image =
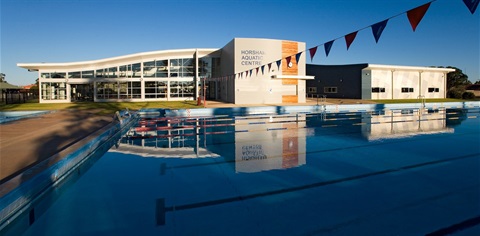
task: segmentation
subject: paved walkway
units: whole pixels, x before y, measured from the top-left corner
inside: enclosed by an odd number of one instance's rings
[[[35,117],[10,122],[0,125],[0,185],[21,172],[40,162],[50,158],[47,164],[51,164],[57,161],[73,150],[79,147],[87,141],[96,136],[96,132],[99,132],[113,121],[113,116],[104,116],[94,115],[96,111],[80,110],[62,110]]]

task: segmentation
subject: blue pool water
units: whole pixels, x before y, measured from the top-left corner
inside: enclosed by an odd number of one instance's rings
[[[36,211],[35,220],[23,235],[422,235],[448,232],[457,235],[480,235],[480,111],[476,109],[418,110],[401,109],[389,111],[334,113],[264,114],[246,116],[186,117],[144,117],[84,174],[72,185],[54,191],[55,198],[47,209]]]

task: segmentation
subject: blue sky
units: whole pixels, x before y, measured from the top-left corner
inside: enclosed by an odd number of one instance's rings
[[[196,48],[221,48],[232,39],[237,37],[283,39],[305,42],[308,48],[320,45],[312,64],[342,64],[363,63],[417,66],[454,66],[460,68],[472,82],[480,80],[479,9],[472,15],[461,0],[435,0],[414,33],[405,14],[399,14],[429,2],[428,0],[297,0],[256,0],[231,1],[221,0],[185,0],[181,1],[141,0],[1,0],[1,72],[5,74],[8,82],[18,85],[34,84],[37,74],[18,67],[16,63],[68,62],[100,59],[141,52],[169,49]],[[348,52],[343,37],[335,41],[327,58],[322,47],[324,43],[361,29]],[[369,26],[396,15],[388,23],[378,43],[376,43]]]

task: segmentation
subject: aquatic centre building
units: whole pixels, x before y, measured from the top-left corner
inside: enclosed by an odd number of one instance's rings
[[[20,63],[16,65],[31,71],[38,71],[40,103],[61,103],[82,100],[90,100],[98,102],[111,101],[180,101],[196,99],[204,94],[208,100],[218,100],[231,103],[240,104],[289,103],[301,103],[306,101],[305,86],[305,80],[314,78],[306,75],[305,64],[305,56],[299,57],[297,62],[296,54],[305,50],[305,43],[281,40],[244,38],[235,38],[222,48],[218,49],[189,49],[154,51],[90,61],[63,63]],[[291,61],[287,64],[282,58],[291,57]]]
[[[424,67],[410,66],[386,65],[370,64],[365,63],[361,64],[341,65],[306,65],[307,70],[307,74],[315,76],[315,80],[307,81],[307,94],[311,96],[319,95],[334,98],[367,99],[367,100],[390,99],[446,98],[447,84],[447,74],[456,70],[447,68]]]
[[[443,98],[446,96],[446,74],[454,70],[441,68],[393,66],[366,64],[346,65],[306,65],[307,52],[305,43],[283,40],[248,38],[235,38],[220,49],[184,49],[153,51],[89,61],[58,63],[17,63],[18,66],[38,73],[39,83],[39,103],[61,103],[88,100],[98,102],[134,101],[176,101],[195,100],[204,96],[207,100],[215,100],[237,104],[260,104],[305,103],[308,95],[324,95],[328,97],[366,99]]]

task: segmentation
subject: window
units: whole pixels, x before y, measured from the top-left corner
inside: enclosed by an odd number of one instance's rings
[[[146,81],[145,84],[145,98],[149,99],[150,98],[166,98],[167,96],[167,82],[165,81]]]
[[[81,72],[79,71],[75,72],[69,72],[68,74],[68,78],[81,78]]]
[[[97,99],[117,99],[118,97],[118,86],[117,82],[98,82],[97,84],[96,82],[97,92]]]
[[[133,73],[132,72],[132,66],[130,65],[121,65],[123,66],[119,66],[119,77],[123,78],[127,77],[125,78],[131,78]]]
[[[155,77],[156,70],[155,63],[154,61],[150,61],[148,62],[144,62],[143,65],[143,76],[146,77]]]
[[[402,88],[401,92],[404,93],[413,93],[414,92],[414,88],[402,87]]]
[[[92,70],[88,70],[90,71],[82,71],[81,74],[81,78],[94,78],[94,71]]]
[[[132,64],[133,78],[140,78],[141,76],[141,64],[139,63],[135,63],[137,64]]]
[[[428,92],[431,93],[435,92],[439,92],[439,88],[428,88]]]
[[[202,77],[215,77],[219,75],[220,63],[220,62],[219,58],[209,57],[202,57],[204,58],[199,58],[198,63],[198,67],[199,76]]]
[[[337,87],[324,87],[324,93],[337,93]]]
[[[170,84],[170,97],[174,98],[177,97],[193,97],[194,93],[194,81],[172,81]]]
[[[372,93],[384,93],[385,92],[385,88],[377,87],[372,87]]]
[[[65,100],[66,98],[66,83],[63,82],[59,83],[52,83],[49,82],[45,83],[41,83],[41,91],[42,95],[41,96],[43,100]]]
[[[308,87],[308,93],[317,93],[317,88],[315,87]]]
[[[99,69],[97,70],[96,71],[96,77],[99,78],[103,78],[104,76],[103,69]]]

